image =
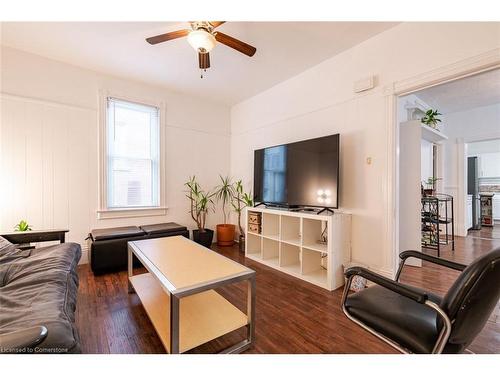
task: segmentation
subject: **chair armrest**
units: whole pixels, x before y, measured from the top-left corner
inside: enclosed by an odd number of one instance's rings
[[[346,270],[345,275],[349,279],[355,276],[360,276],[376,284],[386,288],[394,292],[403,296],[411,299],[419,303],[424,304],[427,300],[429,296],[425,293],[421,293],[404,285],[380,275],[377,274],[367,269],[360,267],[353,267]]]
[[[33,327],[3,334],[0,334],[0,352],[7,353],[15,353],[17,349],[29,348],[33,348],[43,342],[47,336],[48,332],[46,327],[42,326]]]
[[[447,260],[436,257],[417,251],[411,250],[400,252],[399,256],[402,261],[405,262],[407,258],[413,257],[427,261],[436,264],[449,268],[454,269],[459,271],[463,271],[466,267],[465,265]]]

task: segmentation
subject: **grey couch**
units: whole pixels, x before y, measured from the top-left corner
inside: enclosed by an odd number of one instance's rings
[[[0,353],[19,352],[42,353],[80,353],[79,337],[75,324],[75,315],[78,285],[78,276],[76,268],[81,256],[81,250],[80,245],[73,243],[66,243],[34,249],[22,250],[3,241],[3,246],[0,246]],[[12,343],[20,337],[32,334],[41,327],[44,337],[32,338],[35,344],[30,347]],[[24,337],[29,342],[30,338]]]

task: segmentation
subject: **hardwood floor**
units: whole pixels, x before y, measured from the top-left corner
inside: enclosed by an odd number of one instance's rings
[[[468,236],[477,238],[492,239],[500,239],[500,221],[496,220],[494,222],[494,226],[492,227],[488,227],[482,226],[480,230],[469,230],[468,232]]]
[[[215,249],[221,253],[254,269],[257,273],[256,328],[255,347],[245,353],[397,353],[394,349],[348,320],[340,309],[341,289],[330,292],[247,259],[235,247]],[[87,264],[79,267],[80,283],[77,313],[77,324],[81,338],[82,352],[87,353],[165,353],[164,349],[137,296],[127,293],[127,277],[125,271],[101,276],[94,276]],[[455,279],[457,273],[425,262],[422,268],[406,267],[402,274],[401,281],[443,294]],[[458,238],[455,253],[445,247],[442,257],[464,263],[468,263],[482,254],[500,246],[500,240],[469,237]],[[469,349],[477,353],[500,353],[500,307],[498,306],[485,327]],[[238,331],[192,350],[191,353],[209,353],[218,351],[241,339],[243,332]],[[246,285],[236,285],[219,290],[225,297],[243,309],[246,302]]]

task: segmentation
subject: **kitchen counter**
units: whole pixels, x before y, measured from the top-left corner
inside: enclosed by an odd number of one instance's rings
[[[496,194],[493,192],[480,192],[479,195],[482,196],[492,197]]]

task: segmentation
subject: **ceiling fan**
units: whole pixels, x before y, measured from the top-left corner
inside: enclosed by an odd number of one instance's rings
[[[256,53],[256,48],[250,45],[219,31],[214,31],[214,29],[226,22],[224,21],[193,21],[189,22],[192,29],[183,29],[147,38],[146,41],[153,45],[167,41],[187,36],[188,42],[198,53],[199,68],[204,71],[210,67],[210,62],[209,53],[215,46],[217,41],[246,55],[251,57]],[[200,77],[203,78],[203,72]]]

